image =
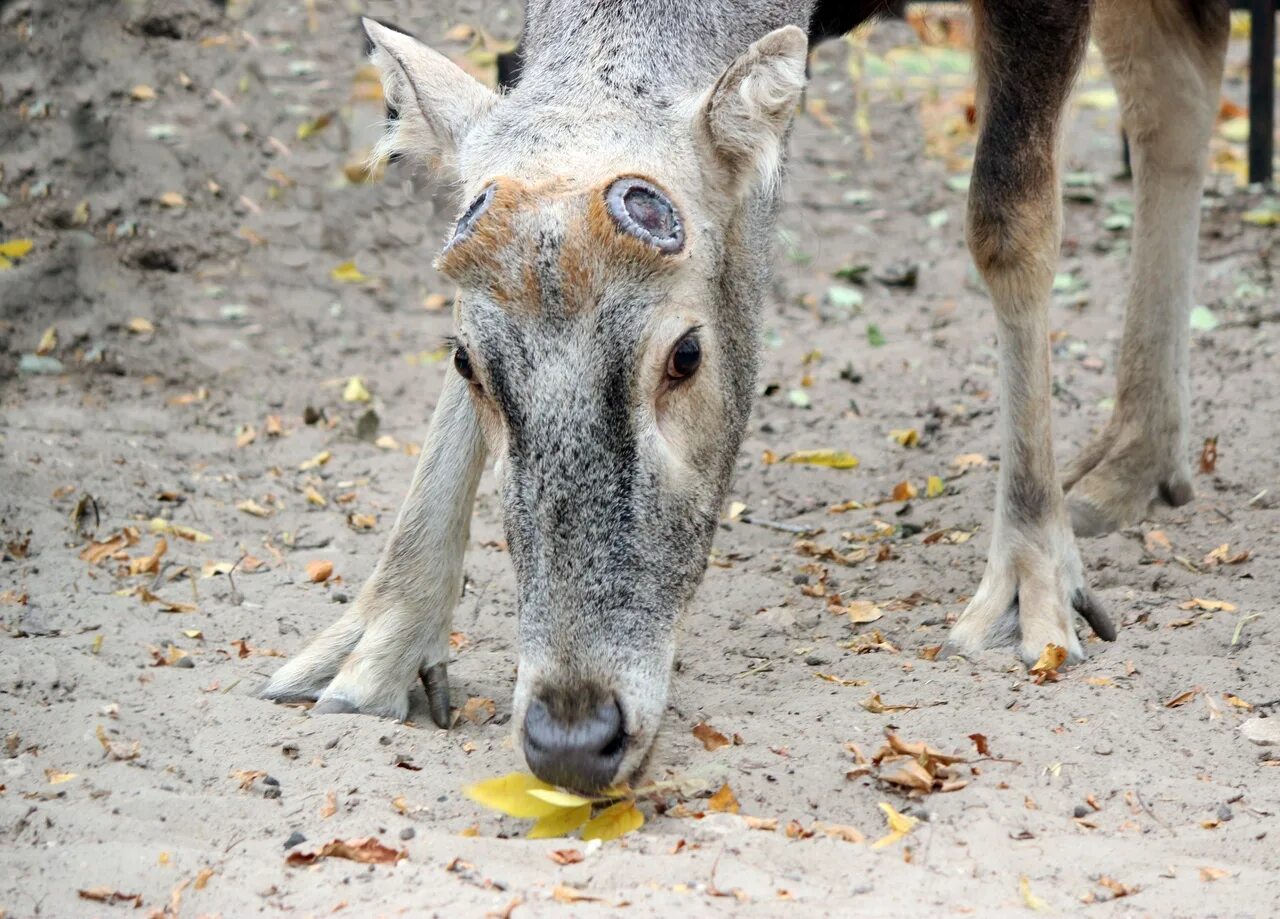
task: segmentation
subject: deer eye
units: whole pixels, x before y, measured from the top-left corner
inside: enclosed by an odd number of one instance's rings
[[[653,184],[634,176],[615,181],[606,192],[606,202],[610,215],[622,230],[665,253],[676,253],[683,247],[684,237],[680,216],[669,198]]]
[[[680,381],[691,377],[699,368],[702,356],[702,349],[695,330],[686,334],[677,344],[670,354],[667,367],[667,376],[669,380]]]
[[[475,374],[468,351],[461,344],[457,344],[454,349],[453,360],[454,366],[457,372],[465,379],[469,382],[476,383]]]

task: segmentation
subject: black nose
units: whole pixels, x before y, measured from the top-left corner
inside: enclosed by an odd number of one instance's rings
[[[541,698],[534,698],[527,711],[524,728],[524,753],[530,768],[537,777],[551,784],[589,793],[601,790],[612,784],[625,752],[627,739],[624,729],[622,713],[616,699],[610,698],[593,706],[549,704]]]

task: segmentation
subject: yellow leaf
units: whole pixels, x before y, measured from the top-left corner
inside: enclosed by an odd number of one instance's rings
[[[794,452],[783,458],[786,463],[809,465],[839,469],[851,469],[857,466],[859,462],[857,458],[846,451],[830,450],[807,450]]]
[[[587,823],[590,818],[591,810],[590,803],[576,807],[556,810],[548,815],[539,818],[527,834],[527,838],[532,839],[552,838],[565,836]]]
[[[78,776],[75,773],[61,772],[51,769],[46,769],[45,772],[49,784],[54,785],[63,783],[73,780]]]
[[[21,258],[28,254],[33,248],[33,242],[31,239],[19,238],[0,243],[0,257],[11,259]]]
[[[1218,128],[1218,133],[1226,140],[1236,143],[1244,143],[1248,141],[1250,124],[1247,116],[1239,116],[1223,121]]]
[[[164,192],[160,197],[159,201],[164,207],[173,208],[180,208],[185,207],[186,203],[184,196],[180,193],[175,191]]]
[[[1245,700],[1233,694],[1228,693],[1224,693],[1224,698],[1230,705],[1250,712],[1254,706]]]
[[[527,792],[532,796],[557,808],[575,808],[594,803],[604,802],[608,798],[588,798],[553,788],[548,789],[532,788]]]
[[[265,518],[271,516],[272,512],[271,510],[260,505],[252,499],[246,499],[236,505],[237,509],[254,516]]]
[[[312,486],[308,485],[304,490],[304,496],[308,503],[316,506],[323,507],[327,505],[327,499]]]
[[[1067,652],[1064,647],[1051,643],[1046,645],[1039,658],[1030,669],[1030,673],[1041,673],[1055,670],[1064,663],[1067,657]]]
[[[154,324],[149,320],[143,317],[134,317],[128,321],[127,327],[130,332],[140,335],[148,335],[154,333],[155,329]]]
[[[157,517],[150,520],[148,524],[149,531],[154,534],[168,533],[186,540],[199,543],[212,541],[212,536],[187,526],[173,523],[162,518]]]
[[[57,346],[58,341],[57,336],[57,331],[55,326],[50,326],[44,331],[38,344],[35,353],[38,355],[46,355],[52,352]]]
[[[528,794],[533,790],[555,790],[552,786],[525,773],[511,773],[504,776],[467,786],[462,790],[465,795],[483,806],[520,818],[541,818],[563,809]]]
[[[339,282],[352,283],[360,283],[369,280],[368,276],[364,275],[357,267],[354,261],[347,261],[337,266],[331,270],[330,275],[332,279]]]
[[[891,845],[903,838],[913,829],[917,822],[917,818],[904,815],[895,810],[890,804],[882,802],[878,804],[886,816],[886,823],[889,833],[872,844],[872,848],[881,848]]]
[[[1247,224],[1264,227],[1272,227],[1280,225],[1280,207],[1264,207],[1244,211],[1240,218]]]
[[[940,476],[932,475],[927,478],[926,493],[926,497],[931,498],[935,498],[941,496],[945,491],[945,484]]]
[[[183,629],[183,634],[190,639],[197,640],[202,640],[204,636],[203,632],[198,629]]]
[[[595,839],[606,841],[616,839],[641,827],[644,823],[644,817],[633,800],[625,800],[606,808],[584,826],[581,839],[588,841]]]
[[[901,446],[907,448],[911,448],[917,446],[919,442],[919,432],[914,428],[906,429],[892,429],[889,433],[891,439],[895,441]]]
[[[298,140],[305,140],[317,133],[321,131],[331,123],[332,119],[332,113],[325,113],[312,120],[300,123],[296,131],[296,136]]]
[[[94,639],[91,646],[91,653],[96,655],[100,653],[104,639],[104,635],[98,634]]]
[[[891,499],[895,501],[908,501],[914,499],[918,494],[917,488],[909,481],[904,481],[895,484],[892,492]]]
[[[201,890],[207,886],[208,882],[213,876],[215,872],[213,868],[205,867],[198,872],[194,880],[193,885],[194,889]]]
[[[740,805],[729,785],[725,783],[708,801],[708,809],[714,812],[733,813],[738,813]]]
[[[1029,881],[1026,876],[1021,876],[1019,882],[1019,891],[1023,899],[1026,906],[1030,909],[1037,911],[1046,911],[1050,909],[1049,905],[1045,901],[1033,894],[1030,888]]]
[[[1116,108],[1118,104],[1118,97],[1115,90],[1111,88],[1107,88],[1078,93],[1077,98],[1078,104],[1083,108],[1103,110]]]
[[[367,403],[373,399],[360,376],[352,376],[348,381],[344,389],[342,397],[344,401],[349,402]]]
[[[151,87],[145,84],[137,84],[131,89],[130,94],[135,101],[150,101],[156,98],[155,90]]]
[[[325,450],[317,454],[311,458],[299,464],[298,469],[301,471],[307,471],[324,465],[328,463],[332,457],[331,451]]]
[[[1237,606],[1229,602],[1202,598],[1194,598],[1179,604],[1179,608],[1183,610],[1190,610],[1194,609],[1213,612],[1213,611],[1234,612],[1237,610]]]

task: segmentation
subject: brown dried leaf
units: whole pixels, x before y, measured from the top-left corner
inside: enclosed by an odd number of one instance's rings
[[[349,840],[336,839],[327,843],[317,852],[308,852],[294,851],[285,859],[288,866],[308,865],[325,858],[341,858],[365,864],[393,864],[408,857],[407,850],[398,850],[384,845],[374,837],[362,837]]]
[[[880,714],[903,711],[915,710],[920,707],[915,705],[887,704],[882,701],[879,693],[875,693],[867,699],[862,701],[860,704],[864,709],[874,714]]]
[[[579,863],[583,861],[585,857],[583,853],[579,850],[573,849],[561,849],[549,851],[548,856],[553,862],[559,865],[567,865]]]
[[[1201,687],[1196,686],[1173,697],[1164,703],[1164,707],[1169,708],[1179,707],[1186,704],[1194,699],[1201,691]]]
[[[493,699],[478,697],[471,697],[463,704],[460,716],[472,724],[479,725],[486,723],[494,718],[496,714],[496,705]]]
[[[78,896],[82,899],[110,904],[132,903],[135,909],[141,908],[143,902],[141,894],[128,894],[120,892],[106,886],[98,886],[90,888],[77,890]]]
[[[1218,438],[1215,436],[1205,439],[1199,461],[1199,471],[1203,474],[1213,474],[1216,469],[1216,463],[1218,456]]]
[[[695,737],[701,741],[707,751],[713,751],[730,744],[729,738],[706,722],[701,722],[693,727],[692,732]]]
[[[970,740],[974,743],[977,753],[981,756],[990,756],[990,750],[987,737],[980,733],[968,734]]]
[[[315,583],[322,583],[328,580],[332,576],[334,567],[331,561],[323,559],[316,559],[306,563],[306,569],[309,579]]]

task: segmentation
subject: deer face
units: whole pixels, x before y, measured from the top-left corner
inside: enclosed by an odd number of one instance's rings
[[[749,408],[754,383],[758,252],[739,252],[752,241],[743,224],[776,168],[779,148],[802,84],[806,40],[798,29],[779,30],[753,45],[715,84],[667,119],[661,131],[620,140],[617,130],[595,132],[596,143],[578,143],[572,155],[546,140],[564,109],[520,100],[520,92],[498,99],[443,58],[400,34],[366,22],[390,101],[400,113],[387,147],[401,153],[444,153],[456,163],[467,199],[437,265],[459,284],[453,369],[467,380],[502,475],[504,523],[518,584],[520,661],[513,712],[518,744],[535,774],[558,785],[590,792],[633,777],[645,763],[665,709],[677,620],[702,576]]]

